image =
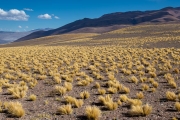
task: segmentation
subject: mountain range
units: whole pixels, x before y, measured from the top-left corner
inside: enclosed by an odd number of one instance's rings
[[[53,30],[50,28],[45,28],[43,29],[37,29],[29,31],[23,32],[18,32],[4,31],[0,31],[0,44],[3,44],[15,41],[16,40],[28,35],[34,32],[40,31],[44,31]]]
[[[159,10],[139,11],[118,12],[114,13],[106,14],[98,18],[93,19],[87,18],[81,19],[65,25],[56,29],[45,31],[40,31],[34,32],[26,36],[21,38],[16,41],[15,42],[27,40],[42,37],[67,33],[75,33],[82,32],[80,33],[86,32],[91,33],[100,32],[98,33],[104,32],[108,32],[108,31],[117,29],[131,25],[136,25],[146,23],[160,23],[175,22],[179,22],[180,20],[180,7],[172,8],[174,7],[167,7]]]

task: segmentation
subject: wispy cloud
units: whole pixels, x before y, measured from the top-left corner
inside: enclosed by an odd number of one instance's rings
[[[7,20],[22,21],[27,21],[29,17],[30,16],[26,14],[25,11],[22,10],[12,9],[8,11],[6,11],[0,8],[0,20]]]
[[[22,28],[23,27],[19,25],[18,28]]]
[[[47,14],[43,14],[45,15],[39,15],[38,18],[41,19],[52,19],[51,15]]]
[[[28,8],[24,8],[25,11],[35,11],[32,9]]]
[[[54,16],[55,19],[59,19],[59,17],[58,16]]]

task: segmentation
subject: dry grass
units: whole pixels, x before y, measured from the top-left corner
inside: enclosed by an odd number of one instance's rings
[[[25,110],[33,110],[37,112],[27,112],[23,119],[29,119],[29,117],[35,117],[43,110],[46,114],[50,114],[50,119],[58,118],[56,119],[71,119],[73,115],[55,116],[51,114],[55,112],[54,108],[58,105],[62,105],[58,113],[61,114],[71,114],[72,108],[73,107],[75,111],[73,117],[77,118],[77,117],[85,114],[86,111],[80,110],[89,105],[96,105],[98,101],[103,105],[99,107],[114,111],[107,111],[102,115],[102,119],[106,119],[107,116],[122,117],[122,119],[127,119],[127,117],[122,115],[124,113],[128,111],[127,107],[131,106],[130,113],[134,116],[146,116],[146,118],[138,117],[137,119],[156,119],[154,115],[148,116],[145,115],[151,114],[152,107],[148,105],[142,105],[144,101],[152,103],[154,111],[161,110],[162,112],[158,113],[162,120],[165,116],[168,120],[178,113],[174,112],[166,111],[167,114],[161,114],[170,106],[174,106],[177,111],[178,109],[178,103],[170,102],[180,100],[178,93],[179,81],[180,50],[176,48],[157,48],[150,49],[162,42],[166,42],[178,44],[179,36],[179,29],[178,31],[163,29],[165,27],[157,24],[157,30],[149,26],[144,25],[142,26],[134,26],[136,29],[131,28],[114,31],[111,33],[106,33],[94,38],[86,38],[82,35],[63,35],[58,36],[59,38],[52,37],[41,39],[30,41],[25,44],[31,45],[35,43],[39,44],[46,41],[43,46],[30,46],[10,48],[0,48],[0,91],[1,101],[6,100],[0,106],[2,113],[0,115],[7,117],[5,111],[7,111],[9,105],[7,101],[14,101],[14,98],[22,103]],[[28,99],[35,100],[35,97],[31,95],[26,98],[26,93],[28,96],[31,92],[38,96],[38,100],[31,102],[27,102]],[[159,100],[167,97],[167,101],[161,106]],[[177,29],[179,25],[168,26]],[[97,119],[100,117],[89,117],[89,119]],[[173,91],[174,93],[169,93],[163,94],[167,91]],[[58,44],[60,46],[49,46],[49,44],[54,45]],[[128,36],[128,38],[121,37],[123,36]],[[17,45],[21,43],[13,43]],[[148,49],[144,48],[148,45]],[[49,95],[50,91],[53,95]],[[131,119],[135,119],[137,118],[128,118]]]
[[[68,105],[64,105],[58,108],[57,111],[58,114],[62,114],[63,115],[68,114],[72,114],[73,110],[70,104]]]
[[[174,101],[176,101],[177,96],[176,95],[174,92],[167,91],[166,94],[166,96],[167,100]]]
[[[84,91],[80,93],[80,97],[83,99],[86,99],[90,97],[90,95],[88,91]]]
[[[175,105],[176,110],[179,111],[180,111],[180,103],[178,102],[176,102]]]
[[[25,112],[21,104],[22,103],[16,102],[9,102],[7,108],[8,114],[9,112],[12,116],[20,118],[18,117],[21,117],[25,115]]]
[[[85,111],[86,115],[89,120],[99,120],[99,119],[101,116],[101,111],[98,107],[94,106],[87,106]]]
[[[146,104],[147,105],[140,106],[142,105],[132,106],[129,112],[130,115],[135,116],[145,116],[149,115],[152,111],[152,107],[150,105]]]
[[[29,96],[29,100],[31,101],[35,101],[37,97],[36,95],[32,94]]]

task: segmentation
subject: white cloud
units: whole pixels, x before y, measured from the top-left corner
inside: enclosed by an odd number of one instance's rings
[[[27,25],[26,28],[29,28]]]
[[[18,28],[22,28],[23,27],[19,25]]]
[[[22,21],[27,21],[29,17],[29,15],[28,15],[22,10],[12,9],[8,11],[4,11],[4,10],[0,8],[0,20],[7,20]]]
[[[35,11],[32,9],[28,8],[24,8],[24,10],[29,11]]]
[[[39,15],[38,18],[41,19],[52,19],[51,15],[47,14],[43,14],[45,15]]]
[[[55,19],[59,19],[59,17],[57,16],[54,17]]]

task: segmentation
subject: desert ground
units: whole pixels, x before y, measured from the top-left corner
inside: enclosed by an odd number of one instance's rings
[[[175,24],[143,25],[131,26],[117,30],[104,33],[75,33],[58,35],[2,45],[0,45],[0,119],[5,120],[84,120],[88,119],[93,120],[176,120],[180,119],[180,34],[180,24]]]

